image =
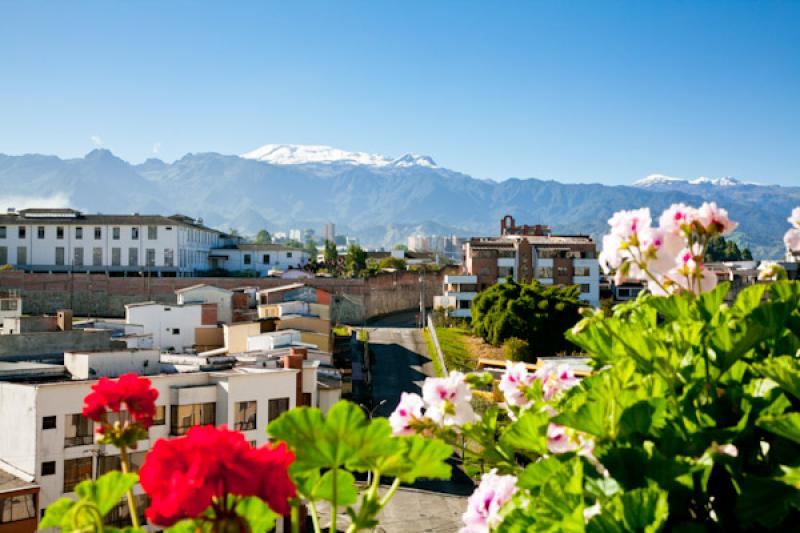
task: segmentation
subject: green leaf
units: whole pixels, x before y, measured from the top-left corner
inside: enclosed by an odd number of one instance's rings
[[[789,356],[782,356],[769,359],[763,363],[753,365],[761,375],[769,378],[776,382],[785,391],[792,395],[796,398],[800,399],[800,361],[793,357]]]
[[[355,477],[350,473],[340,469],[327,471],[319,480],[315,486],[313,493],[314,499],[321,499],[331,502],[336,501],[338,506],[347,506],[351,505],[357,501],[358,493],[355,484]],[[334,472],[336,481],[335,494],[334,491]]]
[[[602,504],[601,513],[591,518],[586,526],[586,533],[612,533],[633,531],[637,532],[654,533],[660,530],[666,522],[669,513],[667,493],[657,488],[644,488],[629,491],[615,495],[610,499]]]
[[[517,483],[518,487],[530,490],[538,489],[542,486],[555,474],[564,467],[557,457],[552,456],[547,458],[537,461],[526,466],[523,472],[519,475]]]
[[[251,533],[261,533],[272,530],[275,524],[277,516],[264,501],[256,497],[249,497],[241,499],[235,508],[238,515],[247,520]]]
[[[539,412],[526,411],[514,422],[509,427],[501,436],[500,441],[502,445],[509,446],[519,451],[526,452],[530,452],[541,455],[547,452],[547,429],[549,422],[549,417],[547,413]]]
[[[800,445],[800,413],[796,412],[792,412],[776,416],[763,416],[756,421],[757,425],[775,434],[791,440]]]
[[[114,508],[120,501],[127,491],[131,489],[138,481],[138,475],[131,473],[124,473],[114,470],[103,475],[95,481],[87,480],[78,484],[75,490],[76,495],[83,499],[87,499],[95,503],[101,515],[104,516]]]
[[[44,517],[39,524],[39,528],[43,529],[48,528],[56,528],[61,527],[63,521],[71,509],[76,503],[74,500],[67,498],[60,498],[51,504],[46,508]]]
[[[757,523],[767,528],[773,529],[780,525],[791,509],[800,506],[800,491],[780,481],[756,476],[747,476],[741,488],[741,493],[737,499],[737,514],[745,527]]]
[[[447,461],[453,453],[452,447],[438,439],[427,439],[417,435],[402,438],[405,448],[403,455],[403,460],[390,469],[385,470],[384,475],[399,477],[404,483],[413,483],[417,478],[440,479],[449,479],[451,475],[451,468]]]

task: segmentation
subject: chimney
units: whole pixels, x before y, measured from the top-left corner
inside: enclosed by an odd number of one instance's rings
[[[295,348],[291,348],[289,355],[283,356],[283,364],[285,369],[294,369],[298,371],[296,375],[296,406],[303,406],[305,403],[303,392],[303,355],[301,354],[295,353]]]
[[[72,330],[73,318],[73,311],[70,309],[63,309],[57,311],[57,326],[60,331],[67,331]]]
[[[307,348],[303,347],[293,347],[291,348],[290,349],[290,355],[295,356],[302,356],[302,360],[307,360],[308,356],[307,352]]]

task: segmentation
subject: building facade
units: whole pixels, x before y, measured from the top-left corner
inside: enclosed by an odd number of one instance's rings
[[[99,215],[85,214],[73,209],[26,209],[0,215],[0,265],[9,264],[28,272],[100,272],[116,275],[189,276],[209,270],[209,256],[211,249],[221,247],[229,243],[230,238],[221,232],[204,226],[201,221],[181,215],[167,216],[149,215]]]
[[[309,253],[302,249],[275,244],[243,244],[228,248],[213,250],[210,256],[212,270],[224,270],[230,272],[250,272],[260,277],[264,277],[276,272],[284,272],[294,269],[302,269],[309,261]]]

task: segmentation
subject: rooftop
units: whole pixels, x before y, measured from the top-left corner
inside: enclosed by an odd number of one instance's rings
[[[104,224],[137,225],[162,225],[166,226],[181,225],[224,235],[221,231],[205,226],[201,220],[179,214],[167,216],[161,215],[135,214],[85,214],[77,210],[66,208],[31,208],[21,210],[17,212],[10,212],[0,215],[0,224],[18,224],[22,222],[29,222],[39,224],[62,224],[67,223]]]
[[[38,488],[38,485],[32,482],[26,481],[7,472],[1,469],[0,470],[0,493],[15,491],[33,488]]]

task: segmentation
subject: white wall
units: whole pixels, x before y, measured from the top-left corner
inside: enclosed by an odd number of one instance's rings
[[[202,305],[173,306],[160,304],[147,304],[145,305],[132,305],[126,306],[126,323],[141,325],[145,334],[152,334],[154,346],[163,351],[173,348],[177,352],[183,352],[191,348],[195,341],[195,328],[202,326]]]
[[[177,303],[180,305],[190,303],[212,303],[217,305],[217,321],[227,324],[232,323],[232,292],[227,290],[211,286],[205,285],[199,287],[195,287],[188,290],[177,292]]]
[[[229,258],[222,262],[222,268],[231,271],[255,271],[260,276],[266,276],[270,270],[275,269],[285,271],[291,268],[301,268],[309,262],[309,254],[302,250],[255,250],[225,249],[216,251],[214,255],[224,255]],[[250,256],[250,264],[245,264],[245,256]],[[264,255],[269,255],[269,262],[264,261]]]

